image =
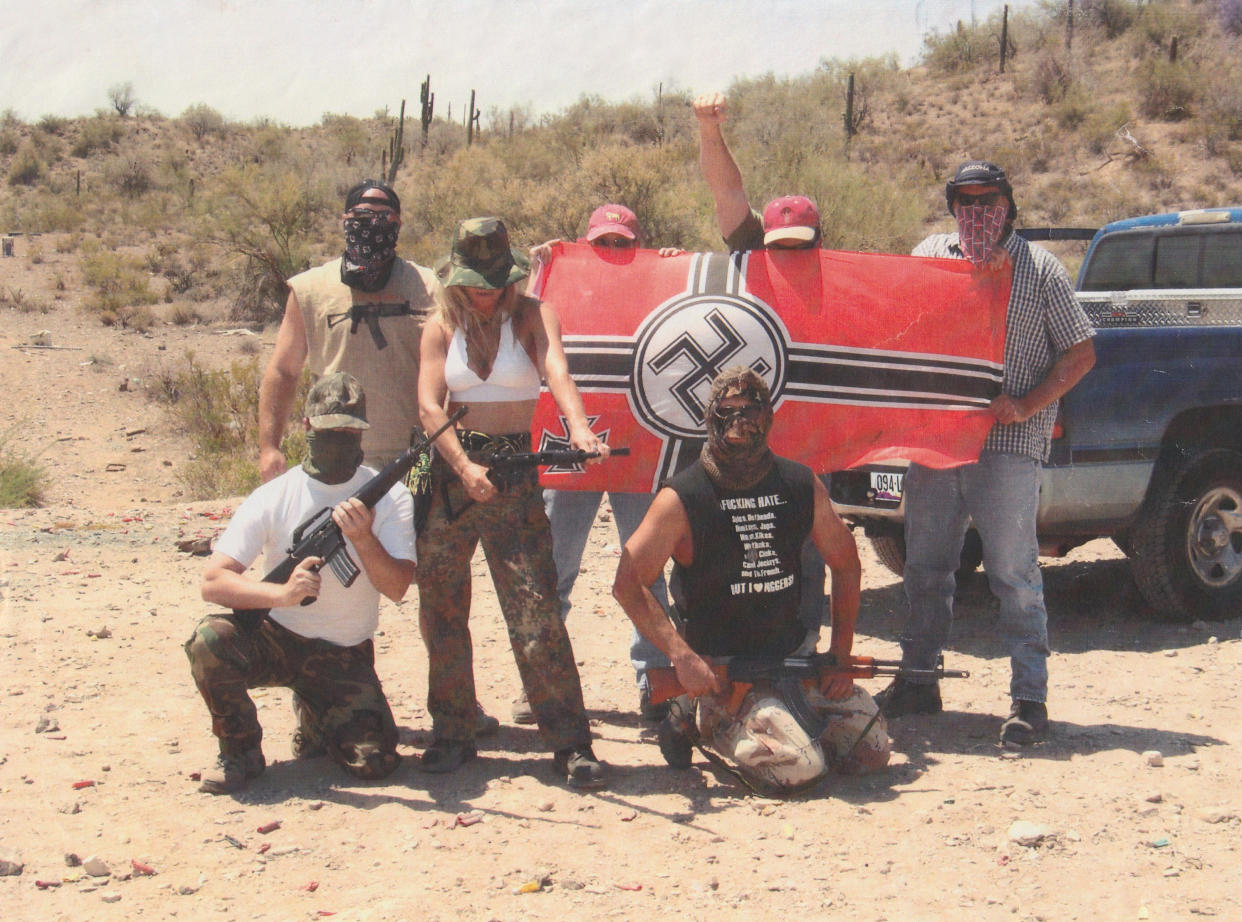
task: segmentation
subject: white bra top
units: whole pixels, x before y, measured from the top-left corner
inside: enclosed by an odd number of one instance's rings
[[[452,400],[456,403],[477,403],[534,400],[539,396],[541,383],[539,374],[522,344],[516,340],[513,331],[513,320],[511,317],[502,324],[498,349],[490,375],[483,380],[469,367],[464,333],[460,328],[454,331],[445,362],[445,378]]]

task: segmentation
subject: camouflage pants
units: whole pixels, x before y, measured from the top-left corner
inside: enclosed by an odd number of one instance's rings
[[[366,779],[387,777],[401,760],[396,753],[397,729],[374,667],[374,646],[372,640],[347,648],[321,640],[303,638],[265,616],[252,628],[242,627],[231,614],[220,613],[203,618],[184,648],[190,661],[193,678],[211,714],[213,732],[218,738],[221,752],[230,756],[260,746],[262,731],[248,688],[285,687],[294,690],[298,715],[304,729],[324,744],[330,757],[354,776]]]
[[[437,739],[472,740],[476,720],[471,638],[468,623],[471,600],[471,559],[480,541],[493,579],[519,673],[546,748],[555,751],[590,741],[579,677],[569,637],[559,615],[551,534],[535,472],[500,493],[495,501],[471,504],[460,482],[443,461],[437,458],[432,467],[431,503],[427,521],[417,538],[420,629],[429,655],[428,707]],[[450,519],[449,508],[461,513]]]

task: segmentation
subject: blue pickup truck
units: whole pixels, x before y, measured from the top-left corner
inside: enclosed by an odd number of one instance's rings
[[[1077,281],[1078,296],[1096,328],[1096,366],[1062,401],[1050,458],[1043,471],[1038,527],[1042,555],[1059,556],[1089,540],[1108,536],[1130,558],[1136,586],[1153,609],[1171,619],[1234,617],[1242,613],[1242,208],[1219,208],[1137,217],[1108,224],[1093,235]],[[838,513],[864,530],[882,562],[899,574],[904,564],[901,493],[903,465],[881,465],[834,473],[831,493]],[[983,554],[977,535],[971,530],[962,550],[960,576],[975,570]]]

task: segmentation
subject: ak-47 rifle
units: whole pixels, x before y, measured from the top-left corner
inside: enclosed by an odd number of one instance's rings
[[[503,491],[521,481],[523,471],[540,466],[550,466],[563,467],[571,465],[580,465],[591,459],[601,457],[602,452],[593,452],[580,449],[554,449],[542,451],[522,452],[508,450],[474,451],[467,452],[469,459],[488,468],[488,477],[499,491]],[[475,500],[469,500],[456,508],[449,506],[447,512],[450,520],[458,517],[474,504]],[[609,456],[627,456],[630,452],[629,448],[612,448]]]
[[[309,557],[321,557],[322,563],[312,568],[317,571],[327,565],[343,587],[350,587],[361,571],[349,554],[344,536],[332,518],[332,507],[324,507],[309,517],[294,530],[286,558],[262,578],[263,582],[285,584],[300,562]],[[402,480],[436,438],[464,416],[469,408],[462,406],[455,411],[441,428],[419,439],[360,488],[353,496],[370,509],[398,482]],[[270,609],[234,609],[234,615],[244,626],[252,626],[269,613]],[[304,606],[314,602],[317,598],[309,595],[299,603]]]
[[[781,696],[793,716],[814,738],[824,731],[824,721],[807,700],[804,685],[809,684],[823,690],[833,678],[844,676],[856,679],[890,676],[914,680],[933,680],[969,677],[969,671],[945,669],[942,656],[934,669],[904,669],[899,661],[852,655],[849,663],[840,663],[832,652],[782,658],[742,655],[727,657],[704,658],[728,694],[725,707],[731,715],[737,713],[747,692],[758,682],[766,682]],[[685,693],[673,667],[657,667],[646,670],[652,704],[658,704]]]

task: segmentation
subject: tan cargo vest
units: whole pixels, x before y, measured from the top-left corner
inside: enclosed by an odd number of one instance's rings
[[[355,291],[340,281],[340,258],[292,277],[289,283],[301,310],[308,343],[308,365],[315,378],[340,370],[357,377],[366,395],[369,430],[364,431],[362,444],[367,464],[377,468],[390,461],[409,445],[410,431],[419,422],[417,388],[420,337],[424,321],[433,307],[433,294],[439,283],[431,270],[397,258],[387,285],[378,292]]]

